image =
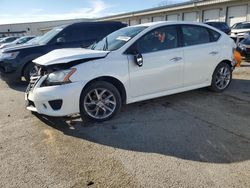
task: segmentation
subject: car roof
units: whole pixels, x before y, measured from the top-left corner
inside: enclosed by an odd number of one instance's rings
[[[181,24],[186,25],[184,24],[191,25],[206,26],[205,24],[196,22],[184,21],[161,21],[157,22],[151,22],[138,25],[131,26],[131,27],[142,26],[149,27],[156,26],[173,25],[177,25]]]
[[[104,24],[114,24],[119,25],[117,24],[121,25],[119,24],[123,25],[127,25],[123,23],[118,21],[98,21],[96,22],[77,22],[72,24],[66,25],[68,26],[83,25],[96,25],[94,24],[98,25],[101,24],[99,25]]]
[[[208,22],[203,22],[207,24],[212,23],[221,23],[225,24],[227,22],[217,21],[206,21]]]
[[[249,21],[245,21],[243,22],[239,22],[235,24],[249,24],[250,22]]]

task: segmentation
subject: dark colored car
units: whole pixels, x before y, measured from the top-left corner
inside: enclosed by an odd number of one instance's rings
[[[230,28],[226,22],[206,22],[205,24],[209,25],[216,28],[217,29],[218,29],[229,35],[231,33],[231,29]]]
[[[250,36],[248,36],[242,40],[240,40],[242,41],[238,43],[237,49],[240,53],[243,58],[247,61],[250,61]]]
[[[21,37],[17,39],[12,42],[6,43],[0,45],[0,49],[2,49],[15,46],[18,45],[24,44],[30,40],[34,38],[34,36],[25,36]]]
[[[0,66],[1,78],[7,82],[15,82],[20,81],[22,76],[24,77],[26,81],[29,81],[31,75],[34,70],[34,64],[31,62],[35,59],[51,51],[56,49],[67,48],[75,48],[80,47],[85,48],[96,42],[100,40],[109,34],[119,29],[128,26],[120,22],[80,22],[69,25],[57,27],[48,32],[37,41],[36,44],[29,44],[16,47],[7,48],[2,50],[2,53],[0,53]]]

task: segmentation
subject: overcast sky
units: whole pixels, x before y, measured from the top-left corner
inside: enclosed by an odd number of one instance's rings
[[[122,13],[150,8],[155,7],[164,0],[100,0],[0,0],[0,24],[16,23],[29,22],[39,21],[60,20],[64,19],[85,18],[93,18],[107,16]],[[168,0],[168,2],[175,3],[183,2],[188,0]]]

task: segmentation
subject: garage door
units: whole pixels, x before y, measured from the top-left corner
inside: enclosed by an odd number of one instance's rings
[[[212,21],[219,21],[220,15],[220,10],[218,9],[213,9],[211,10],[205,10],[203,13],[203,22]]]
[[[141,20],[141,24],[151,22],[150,18],[142,18]]]
[[[167,15],[167,21],[177,21],[178,19],[178,14],[174,14],[170,15]]]
[[[158,17],[153,17],[153,22],[162,21],[164,20],[164,18],[160,16]]]
[[[234,25],[235,23],[242,22],[247,20],[247,5],[242,5],[244,6],[239,6],[229,7],[228,10],[228,16],[227,21],[230,26]]]
[[[130,25],[137,25],[137,21],[135,20],[130,20]]]
[[[190,12],[188,13],[184,13],[184,21],[197,21],[197,12]]]

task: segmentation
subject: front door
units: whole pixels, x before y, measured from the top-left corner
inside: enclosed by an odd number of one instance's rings
[[[149,32],[138,40],[136,42],[133,46],[138,53],[142,54],[143,58],[143,66],[139,67],[135,62],[133,55],[128,55],[129,63],[130,80],[130,84],[131,94],[133,98],[156,94],[162,92],[182,87],[183,83],[183,70],[184,64],[183,55],[183,51],[179,46],[178,34],[176,26],[163,26],[165,27],[158,28]]]

